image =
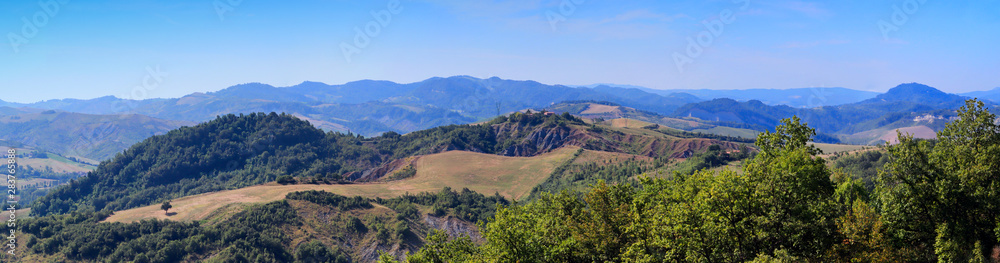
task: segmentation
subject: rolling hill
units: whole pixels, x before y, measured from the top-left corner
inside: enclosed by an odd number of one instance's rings
[[[409,193],[434,192],[446,187],[458,189],[465,188],[481,193],[497,193],[511,200],[517,200],[523,197],[536,185],[540,183],[561,163],[569,159],[580,148],[566,147],[541,155],[530,157],[509,157],[462,151],[452,151],[416,157],[413,161],[416,174],[409,178],[379,183],[347,184],[315,184],[303,183],[292,185],[281,185],[274,183],[184,197],[170,200],[176,214],[167,217],[158,204],[115,212],[107,221],[112,222],[133,222],[152,218],[193,221],[205,219],[216,210],[232,204],[266,203],[283,199],[288,193],[300,191],[319,190],[347,196],[360,196],[368,198],[393,198]]]
[[[709,149],[735,150],[745,144],[702,138],[682,138],[654,129],[588,123],[569,114],[517,113],[480,124],[444,126],[405,134],[388,133],[375,137],[325,132],[289,114],[224,115],[212,121],[150,137],[100,165],[88,175],[53,190],[32,204],[33,217],[21,228],[25,237],[35,242],[18,249],[25,258],[37,261],[114,261],[144,257],[154,261],[238,261],[247,255],[268,261],[289,261],[310,256],[310,246],[333,248],[321,253],[361,261],[373,261],[382,251],[400,257],[418,250],[434,231],[479,238],[475,222],[491,217],[497,206],[542,190],[538,187],[576,187],[593,179],[573,176],[582,169],[605,169],[610,174],[630,178],[645,170],[631,167],[660,167],[675,158],[684,158]],[[168,211],[158,204],[169,200],[173,205]],[[278,185],[293,178],[298,184]],[[558,173],[559,184],[550,180]]]
[[[453,150],[461,150],[506,156],[534,156],[570,146],[592,150],[623,153],[653,157],[677,157],[704,150],[715,143],[729,149],[740,147],[738,143],[699,138],[682,138],[654,131],[593,127],[570,115],[516,113],[484,124],[445,126],[403,135],[392,133],[370,138],[338,133],[326,133],[291,115],[273,114],[227,115],[207,123],[182,128],[144,140],[99,166],[95,171],[65,187],[58,188],[32,205],[32,212],[40,215],[68,212],[87,207],[96,211],[105,209],[120,210],[138,207],[185,196],[251,186],[273,181],[282,176],[306,177],[345,183],[357,180],[376,181],[399,167],[395,160]]]
[[[895,129],[919,126],[926,126],[934,130],[942,129],[944,121],[954,117],[956,109],[965,104],[966,97],[945,93],[928,86],[914,83],[900,85],[891,89],[887,93],[856,103],[807,109],[784,106],[770,106],[755,100],[740,102],[729,99],[717,99],[710,101],[685,105],[677,110],[673,116],[678,117],[693,117],[705,120],[742,123],[756,127],[774,127],[780,119],[796,115],[811,126],[816,128],[817,132],[844,142],[860,144],[872,144],[880,142],[886,134]],[[987,104],[996,111],[996,104]],[[932,134],[921,133],[921,135],[932,136]]]
[[[89,100],[65,99],[25,104],[0,102],[2,106],[35,108],[68,111],[90,114],[139,114],[161,119],[200,122],[208,121],[219,115],[260,112],[282,112],[310,119],[325,130],[358,133],[369,137],[388,131],[404,133],[445,125],[471,123],[527,108],[537,108],[568,100],[604,100],[662,113],[669,113],[681,105],[699,100],[689,95],[677,94],[664,97],[636,89],[626,89],[607,86],[593,89],[544,84],[533,81],[504,80],[497,77],[482,79],[466,76],[455,76],[446,78],[437,77],[418,82],[404,84],[385,81],[362,80],[338,85],[331,85],[315,82],[305,82],[291,87],[278,87],[257,83],[240,84],[215,92],[190,94],[180,98],[166,99],[128,100],[108,96]]]
[[[486,196],[467,190],[440,189],[440,191],[382,199],[351,198],[321,191],[292,192],[284,196],[285,200],[255,204],[234,203],[206,215],[206,219],[197,221],[147,220],[133,223],[101,222],[112,213],[87,211],[64,215],[55,215],[30,219],[20,236],[35,241],[16,248],[17,260],[28,262],[105,261],[116,262],[132,261],[173,262],[237,262],[253,260],[267,262],[375,262],[382,253],[402,257],[421,249],[427,237],[439,231],[457,236],[471,236],[481,241],[475,223],[480,218],[491,218],[497,206],[510,204],[501,197]]]
[[[592,119],[602,119],[608,121],[610,125],[615,125],[619,122],[624,122],[628,125],[627,120],[633,120],[638,121],[628,126],[639,127],[655,124],[674,129],[693,133],[712,134],[733,137],[750,139],[756,137],[758,131],[753,130],[751,126],[730,122],[718,122],[706,121],[694,118],[677,118],[664,116],[653,112],[639,110],[614,103],[601,101],[567,101],[544,108],[545,110],[557,113],[569,113],[575,116]],[[683,133],[674,133],[678,136],[685,136]]]
[[[732,90],[682,89],[663,90],[649,89],[643,89],[644,91],[665,96],[672,94],[689,94],[704,100],[710,100],[722,98],[727,98],[740,101],[758,100],[765,104],[773,106],[784,105],[796,108],[811,108],[856,103],[880,95],[876,92],[864,91],[835,87],[816,87],[812,88],[774,89],[736,89]]]
[[[151,136],[165,133],[170,130],[186,125],[191,125],[195,123],[184,121],[174,121],[153,118],[141,115],[95,115],[49,110],[0,116],[0,139],[17,142],[26,146],[45,150],[69,157],[74,157],[92,160],[104,160],[112,157],[128,147]]]
[[[958,94],[960,95],[970,97],[978,98],[984,100],[989,100],[995,103],[1000,103],[1000,86],[991,90],[985,91],[977,91]]]
[[[191,125],[231,113],[286,112],[324,130],[373,136],[389,131],[405,133],[441,126],[481,122],[501,114],[530,108],[564,112],[558,104],[568,101],[588,101],[623,106],[625,110],[617,111],[594,106],[586,109],[569,107],[564,111],[590,118],[630,118],[696,133],[705,133],[747,138],[774,125],[782,118],[798,115],[818,128],[821,136],[816,138],[823,142],[876,143],[888,130],[925,125],[933,130],[941,128],[932,124],[913,121],[927,114],[942,118],[952,118],[950,111],[961,105],[963,97],[944,93],[917,83],[903,84],[880,95],[850,90],[830,89],[753,90],[700,92],[658,91],[628,86],[602,85],[572,87],[496,78],[481,79],[465,76],[456,76],[403,84],[386,81],[364,80],[335,85],[307,81],[287,88],[257,83],[240,84],[216,92],[191,94],[173,99],[126,100],[108,96],[88,100],[64,99],[25,104],[0,102],[0,116],[22,115],[26,118],[38,118],[42,111],[75,112],[83,115],[61,115],[58,128],[12,127],[5,133],[0,130],[0,139],[16,140],[66,156],[76,156],[99,160],[107,159],[143,138],[183,125]],[[92,115],[124,115],[150,116],[134,118],[148,125],[114,131],[123,124],[94,124]],[[787,96],[812,101],[812,105],[837,105],[799,109],[802,103],[788,103],[793,106],[776,105],[768,96]],[[711,94],[735,98],[704,101],[690,94]],[[52,136],[33,136],[45,133]]]

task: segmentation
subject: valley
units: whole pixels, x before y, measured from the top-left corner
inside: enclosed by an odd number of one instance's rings
[[[31,147],[44,149],[61,155],[87,159],[95,162],[108,158],[147,137],[230,113],[285,112],[300,118],[323,130],[374,136],[388,131],[406,133],[445,125],[479,123],[497,116],[527,109],[565,112],[588,119],[631,119],[691,132],[752,139],[759,132],[776,125],[778,120],[796,115],[817,126],[819,142],[870,145],[892,140],[895,129],[926,126],[935,132],[943,128],[943,119],[953,118],[954,114],[947,109],[956,109],[965,97],[944,93],[931,87],[913,83],[900,85],[884,94],[845,92],[845,104],[826,104],[813,108],[793,107],[750,99],[761,91],[743,91],[732,93],[736,100],[709,95],[700,98],[679,91],[667,93],[632,87],[601,86],[587,87],[572,87],[496,78],[480,79],[464,75],[405,84],[383,81],[359,81],[336,85],[308,82],[288,87],[277,87],[256,83],[236,85],[217,92],[189,94],[180,98],[131,101],[108,97],[85,100],[56,100],[27,104],[1,103],[0,122],[6,124],[0,131],[0,140],[17,141]],[[132,104],[127,110],[102,105]],[[917,135],[922,138],[933,137],[924,128]],[[383,91],[369,94],[362,92],[376,89]],[[787,90],[791,94],[808,90]],[[986,96],[991,93],[970,93]]]
[[[672,184],[696,183],[683,178],[754,178],[773,153],[764,154],[766,142],[781,134],[769,133],[754,134],[747,126],[689,118],[673,118],[608,102],[563,102],[538,111],[525,110],[476,124],[442,126],[406,134],[388,133],[373,137],[323,131],[308,121],[291,114],[224,115],[208,122],[152,136],[95,167],[50,153],[26,151],[25,165],[63,172],[89,172],[86,176],[68,182],[42,178],[22,180],[22,187],[56,184],[20,213],[32,213],[27,222],[45,222],[67,216],[81,218],[38,228],[32,223],[24,229],[32,243],[20,252],[35,260],[111,260],[129,255],[188,261],[233,259],[250,255],[265,255],[279,261],[300,257],[311,246],[325,247],[325,254],[369,262],[384,256],[403,258],[422,255],[424,247],[444,234],[454,237],[466,236],[480,247],[497,238],[495,224],[502,224],[511,215],[494,213],[569,200],[571,193],[584,194],[585,200],[608,183],[614,187],[628,187],[656,182]],[[850,172],[864,174],[856,179],[839,179],[837,172],[830,177],[841,184],[855,182],[873,192],[875,180],[869,168],[854,168],[859,156],[885,153],[883,148],[809,141],[793,148],[816,149],[816,157],[829,158],[816,167],[849,167]],[[59,251],[71,251],[91,234],[77,230],[96,228],[111,231],[152,223],[166,226],[149,234],[103,241],[104,249],[74,254]],[[244,250],[230,242],[203,242],[198,237],[245,228],[234,224],[253,221],[268,225],[271,232],[265,241],[243,236],[236,239],[264,246],[265,250]],[[199,244],[203,249],[187,248],[181,252],[137,247],[144,239],[163,239],[169,228],[182,228],[197,234],[179,236],[179,244]],[[905,132],[933,132],[928,126],[899,129]],[[702,131],[729,130],[737,136]],[[258,229],[263,232],[263,225],[251,223],[244,226]],[[72,229],[53,235],[50,228]],[[505,208],[510,203],[530,204]],[[286,245],[265,245],[272,240]]]
[[[1000,263],[1000,101],[999,1],[816,1],[812,0],[654,1],[245,1],[237,0],[107,1],[0,1],[9,43],[0,53],[0,152],[5,152],[4,239],[0,262],[257,263],[703,262],[740,263],[839,262],[866,263]]]
[[[19,181],[20,199],[30,206],[15,211],[29,224],[22,229],[30,241],[18,250],[30,261],[110,261],[134,257],[166,262],[229,261],[249,256],[264,257],[269,261],[291,261],[319,252],[323,257],[370,262],[386,257],[406,259],[428,255],[425,249],[463,240],[442,241],[444,236],[469,238],[463,246],[488,247],[502,229],[530,229],[538,224],[508,228],[513,211],[551,205],[575,207],[604,191],[643,191],[669,185],[683,186],[646,195],[691,194],[701,188],[721,183],[728,192],[754,183],[759,192],[770,188],[759,176],[772,176],[773,155],[808,154],[817,163],[779,169],[815,169],[841,191],[858,191],[859,197],[878,190],[877,170],[888,166],[890,149],[901,143],[896,131],[922,139],[933,139],[962,113],[950,110],[966,98],[917,84],[903,84],[885,93],[847,104],[814,108],[796,108],[753,100],[714,99],[707,102],[678,92],[659,96],[639,89],[604,86],[576,88],[532,82],[459,76],[406,84],[365,80],[337,86],[311,82],[284,88],[250,83],[211,93],[194,94],[175,100],[133,101],[137,113],[123,114],[92,105],[115,98],[47,102],[0,110],[0,143],[19,149],[26,176]],[[523,211],[554,222],[575,222],[582,219],[558,219],[576,213],[601,213],[591,208],[574,208],[563,215]],[[147,240],[168,240],[186,248],[143,248]],[[89,228],[119,236],[89,245],[82,241],[93,238]],[[804,130],[773,130],[797,125],[815,126],[815,133],[779,139]],[[387,90],[355,98],[338,92],[352,93],[376,86]],[[795,152],[766,153],[774,139]],[[150,233],[126,236],[129,228],[156,225]],[[688,196],[670,202],[694,202],[708,197]],[[228,232],[225,243],[203,239]],[[264,239],[241,233],[266,232]],[[187,234],[169,234],[172,229],[185,229]],[[525,98],[532,100],[502,100],[493,98]]]

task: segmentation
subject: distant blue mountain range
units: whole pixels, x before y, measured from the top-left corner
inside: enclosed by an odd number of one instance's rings
[[[404,133],[444,125],[476,122],[503,114],[530,108],[540,109],[564,101],[606,101],[667,115],[686,104],[703,100],[688,94],[655,95],[638,89],[604,86],[585,88],[543,84],[538,82],[500,79],[496,77],[483,79],[466,76],[436,77],[413,83],[397,83],[388,81],[362,80],[333,86],[317,82],[305,82],[291,87],[279,87],[258,83],[239,84],[215,92],[190,94],[180,98],[139,100],[127,100],[109,96],[86,100],[72,99],[51,100],[29,104],[0,102],[0,106],[54,110],[92,114],[139,114],[167,120],[206,121],[227,113],[285,112],[308,119],[316,125],[327,130],[348,131],[365,135],[376,135],[389,130]]]
[[[757,89],[739,90],[656,90],[636,86],[605,84],[582,86],[551,85],[529,80],[509,80],[496,77],[484,79],[466,76],[436,77],[413,83],[397,83],[389,81],[363,80],[336,85],[308,81],[291,87],[279,87],[258,83],[239,84],[216,92],[190,94],[180,98],[138,100],[127,100],[109,96],[86,100],[72,99],[51,100],[29,104],[0,102],[0,106],[12,107],[8,111],[0,110],[0,117],[23,114],[21,109],[50,110],[100,115],[139,114],[163,120],[201,122],[229,113],[284,112],[306,119],[318,127],[328,130],[374,135],[389,131],[405,133],[443,125],[473,123],[511,112],[527,109],[541,109],[563,102],[606,102],[660,115],[680,118],[691,117],[734,127],[749,127],[756,130],[773,128],[781,118],[800,115],[821,132],[831,134],[855,133],[872,128],[908,125],[914,114],[946,115],[962,105],[967,95],[990,100],[1000,99],[1000,89],[958,95],[945,93],[931,87],[914,83],[900,85],[883,94],[842,88],[805,88],[778,90]]]
[[[918,121],[917,117],[930,116],[936,119],[947,119],[956,115],[955,110],[965,105],[966,101],[969,97],[946,93],[926,85],[915,83],[902,84],[872,98],[853,103],[811,108],[795,108],[783,105],[767,105],[758,100],[742,102],[726,98],[721,98],[703,102],[688,104],[678,109],[673,116],[680,117],[694,117],[705,120],[746,124],[758,130],[771,128],[779,124],[780,119],[797,116],[821,133],[846,135],[841,137],[845,138],[849,135],[880,129],[890,131],[900,128],[922,125],[938,130],[943,127],[943,121]],[[984,101],[995,113],[998,109],[998,105],[991,101]],[[871,143],[863,141],[851,141],[855,143]]]
[[[989,100],[1000,103],[1000,86],[991,90],[985,91],[977,91],[957,94],[964,96],[977,98],[985,100]]]
[[[629,85],[601,84],[584,86],[588,87],[607,86],[634,89],[665,96],[679,96],[683,94],[690,95],[705,101],[721,98],[727,98],[739,101],[757,100],[767,105],[785,105],[798,108],[812,108],[853,103],[872,98],[880,94],[876,92],[856,90],[838,87],[824,87],[781,89],[745,89],[723,90],[697,89],[677,89],[661,90]]]

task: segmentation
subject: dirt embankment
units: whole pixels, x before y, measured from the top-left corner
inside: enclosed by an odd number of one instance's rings
[[[408,167],[412,167],[416,161],[418,157],[406,157],[408,158],[398,159],[385,163],[376,168],[367,170],[363,172],[358,172],[350,173],[348,179],[357,182],[374,182],[388,175],[390,175],[394,172]]]
[[[712,145],[719,145],[725,150],[738,150],[741,144],[711,139],[697,138],[682,139],[656,134],[648,134],[626,133],[614,130],[614,128],[593,128],[575,125],[526,125],[515,123],[504,123],[491,126],[497,141],[503,149],[495,154],[504,156],[517,157],[530,157],[553,151],[562,147],[573,146],[590,150],[621,153],[651,157],[687,158],[698,152],[704,152]],[[348,179],[360,182],[373,182],[413,164],[415,160],[411,157],[392,161],[366,171],[348,174]],[[435,148],[435,153],[456,150],[483,152],[485,149],[470,149],[453,145],[440,145]]]
[[[737,150],[740,148],[740,144],[732,142],[720,141],[716,140],[695,138],[696,139],[685,139],[672,141],[669,146],[670,158],[686,158],[691,156],[695,153],[704,152],[712,145],[720,145],[723,150]]]
[[[518,142],[507,147],[501,154],[507,156],[532,156],[566,146],[575,146],[591,150],[624,153],[653,157],[659,157],[668,156],[672,158],[685,158],[694,153],[706,151],[710,145],[719,145],[725,150],[735,150],[741,148],[739,143],[700,138],[679,139],[653,135],[628,134],[610,130],[588,129],[559,126],[526,130],[515,125],[499,125],[494,127],[499,138],[522,138]]]
[[[422,217],[425,223],[432,228],[446,232],[451,237],[456,237],[467,236],[474,242],[481,243],[485,241],[480,234],[478,228],[475,224],[465,221],[464,221],[452,216],[438,217],[426,214]]]

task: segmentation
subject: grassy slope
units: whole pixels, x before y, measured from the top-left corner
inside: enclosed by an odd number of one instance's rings
[[[58,173],[64,173],[87,172],[94,170],[96,167],[90,164],[76,162],[54,154],[48,153],[49,158],[35,158],[23,157],[23,153],[35,151],[35,150],[24,148],[15,148],[19,153],[16,161],[19,166],[28,167],[37,170],[42,170],[49,168]],[[27,187],[37,187],[41,184],[56,181],[56,180],[40,178],[26,178],[22,177],[17,180],[18,189],[23,189]],[[30,208],[16,209],[15,214],[23,218],[29,218]],[[0,152],[6,153],[10,147],[4,146],[0,146]],[[21,207],[27,207],[23,203]]]
[[[84,172],[93,171],[96,167],[90,164],[75,162],[57,155],[49,153],[47,158],[34,158],[24,157],[26,153],[36,151],[36,150],[21,148],[15,148],[18,153],[16,161],[20,166],[26,166],[38,170],[43,170],[47,167],[58,173]],[[0,152],[6,153],[9,147],[4,146],[0,146]]]
[[[918,125],[914,126],[897,128],[879,128],[856,133],[847,135],[840,135],[841,140],[849,143],[864,144],[874,144],[882,142],[893,142],[897,141],[896,134],[897,129],[901,132],[910,134],[917,138],[921,138],[928,139],[935,138],[936,134],[934,129],[925,125]]]
[[[419,157],[416,163],[417,174],[412,178],[384,183],[332,185],[322,185],[309,184],[287,185],[268,184],[232,190],[209,193],[179,198],[171,201],[173,214],[169,217],[159,208],[159,204],[115,212],[107,221],[114,222],[131,222],[151,218],[179,220],[198,220],[207,218],[217,210],[224,207],[235,209],[242,208],[231,204],[268,202],[283,199],[288,192],[310,190],[322,190],[347,196],[382,197],[398,196],[408,192],[413,193],[437,191],[446,186],[458,189],[465,187],[478,192],[487,194],[497,192],[508,198],[517,199],[528,193],[531,188],[545,180],[555,167],[571,157],[578,148],[572,147],[564,147],[548,153],[533,157],[509,157],[461,151],[453,151]]]
[[[41,113],[29,113],[6,116],[0,116],[0,138],[67,156],[87,158],[91,160],[102,160],[110,158],[135,143],[156,134],[161,134],[173,129],[186,125],[193,125],[193,122],[165,120],[139,115],[95,115],[65,112],[55,112],[50,111]]]
[[[839,152],[847,152],[861,150],[867,148],[876,148],[871,146],[857,145],[839,144],[817,143],[810,143],[818,148],[823,151],[824,155],[833,154]]]
[[[626,107],[605,105],[593,103],[561,103],[550,107],[547,109],[557,112],[569,112],[575,115],[586,118],[601,118],[609,120],[608,122],[616,127],[625,127],[626,123],[628,128],[639,128],[654,123],[680,130],[716,134],[737,137],[751,138],[756,137],[758,132],[748,129],[736,128],[721,126],[690,120],[681,119],[662,116],[651,113],[639,111]]]
[[[620,153],[597,151],[592,151],[586,150],[579,156],[574,160],[573,164],[584,164],[593,162],[601,164],[615,164],[620,163],[626,160],[633,159],[644,160],[648,161],[653,159],[652,157]]]
[[[388,253],[400,258],[419,249],[427,235],[434,230],[445,230],[477,229],[473,223],[462,221],[452,216],[438,217],[423,214],[418,218],[400,218],[399,213],[389,208],[375,203],[369,208],[342,210],[334,206],[321,205],[301,200],[287,200],[289,205],[295,212],[298,217],[294,220],[302,224],[282,226],[273,228],[285,235],[284,249],[290,252],[295,251],[299,246],[309,242],[319,241],[331,249],[340,250],[358,262],[375,262],[380,253]],[[30,234],[22,234],[18,236],[21,243],[17,249],[19,262],[78,262],[67,259],[65,255],[58,253],[51,255],[29,251],[23,240],[38,238]],[[233,203],[208,216],[205,220],[200,222],[204,228],[226,223],[234,218],[240,211],[253,206],[248,203]],[[388,240],[380,239],[375,223],[391,228],[398,223],[404,223],[409,230],[403,236],[402,241],[390,236]],[[215,262],[220,253],[216,250],[201,254],[192,254],[179,262]],[[357,217],[367,229],[359,232],[349,228],[348,221]]]
[[[613,127],[622,128],[639,129],[646,126],[652,125],[652,123],[638,120],[623,118],[608,120],[609,125]]]
[[[204,194],[180,198],[171,201],[177,214],[168,217],[175,220],[198,220],[229,204],[265,202],[282,199],[288,192],[308,190],[323,190],[348,196],[389,197],[410,193],[437,191],[446,186],[458,189],[465,188],[485,194],[498,193],[515,201],[527,195],[531,189],[545,180],[555,168],[569,159],[578,148],[568,146],[534,157],[507,157],[488,154],[454,151],[422,156],[412,161],[417,171],[415,176],[406,179],[381,183],[338,185],[320,185],[306,184],[282,186],[273,183],[232,190]],[[603,128],[614,132],[603,132],[596,136],[607,136],[620,144],[616,149],[624,153],[600,153],[588,151],[577,163],[584,161],[605,163],[634,158],[649,158],[632,155],[647,155],[653,153],[670,155],[688,151],[700,152],[712,144],[723,144],[725,148],[732,148],[739,144],[699,138],[682,139],[651,130],[639,128],[650,124],[645,122],[620,120],[607,121],[612,125]],[[145,218],[168,218],[157,204],[117,212],[108,221],[133,221]],[[587,130],[589,126],[569,125],[578,130]]]
[[[753,138],[757,136],[758,132],[753,130],[736,128],[721,126],[716,126],[709,129],[694,129],[690,132],[697,132],[730,136],[734,137]]]

